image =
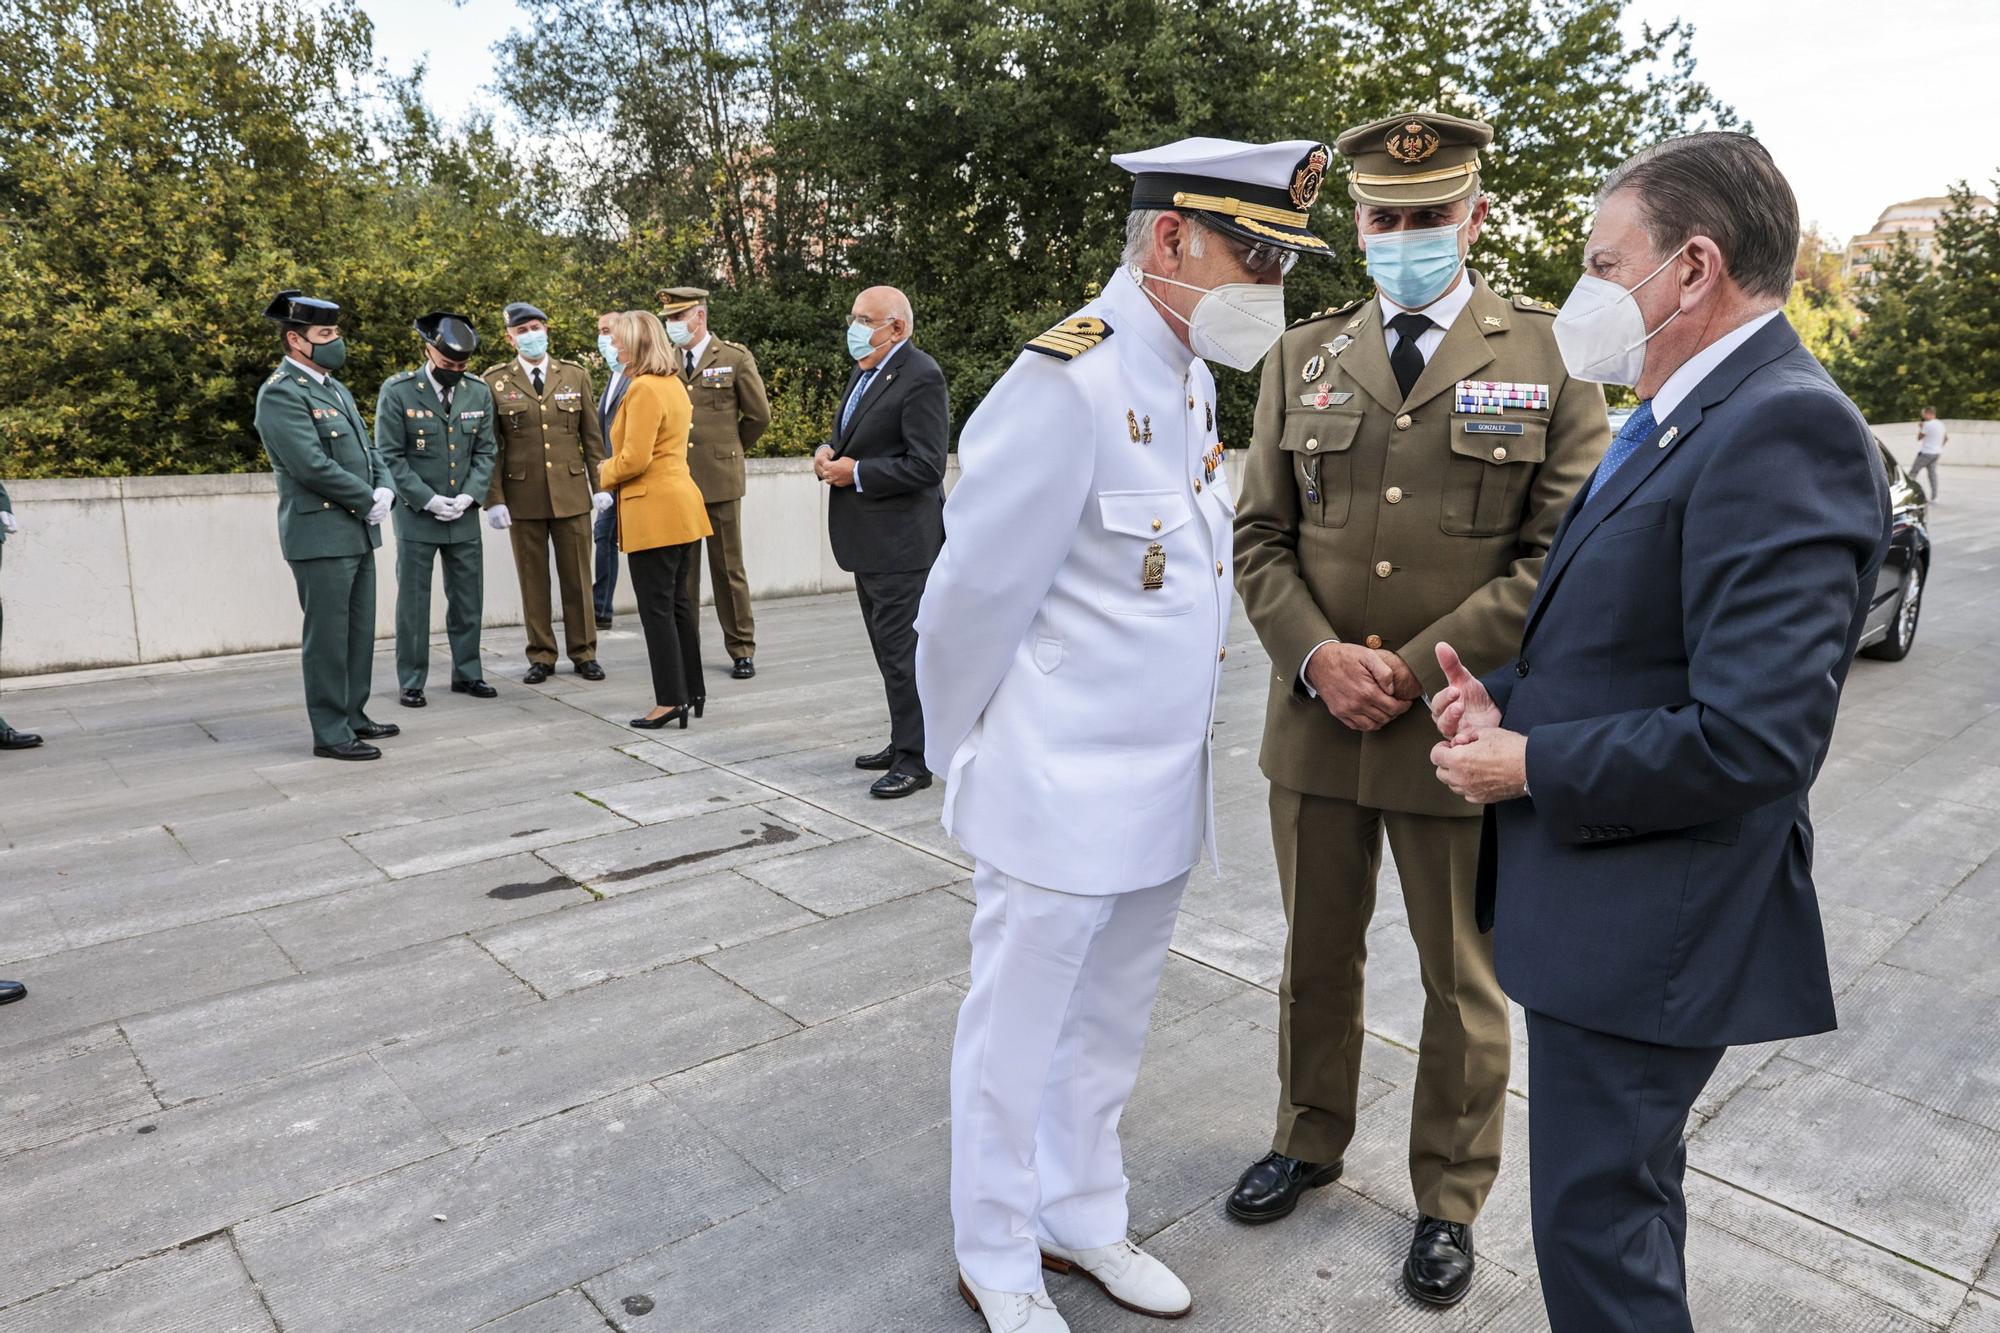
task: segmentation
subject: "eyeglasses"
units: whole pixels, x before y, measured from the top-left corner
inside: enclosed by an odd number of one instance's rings
[[[1204,231],[1220,240],[1234,258],[1252,275],[1261,275],[1276,267],[1281,275],[1288,275],[1298,261],[1298,252],[1289,248],[1262,242],[1243,242],[1212,227],[1202,227]]]
[[[894,321],[895,316],[880,318],[856,314],[850,314],[845,317],[843,322],[845,326],[859,326],[872,329]]]

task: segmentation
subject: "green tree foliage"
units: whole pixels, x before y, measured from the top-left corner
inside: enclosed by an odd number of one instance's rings
[[[1824,366],[1833,367],[1845,353],[1863,318],[1842,272],[1843,251],[1815,227],[1804,232],[1795,271],[1795,282],[1783,312],[1807,348]]]
[[[1913,420],[1923,406],[1935,406],[1943,417],[2000,419],[2000,225],[2000,211],[1980,207],[1968,185],[1955,186],[1934,242],[1934,263],[1919,257],[1911,246],[1901,241],[1858,295],[1864,323],[1831,367],[1842,385],[1871,421]]]

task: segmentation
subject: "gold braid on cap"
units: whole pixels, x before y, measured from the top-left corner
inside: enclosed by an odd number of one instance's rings
[[[1419,184],[1452,179],[1478,173],[1480,164],[1476,156],[1469,162],[1451,167],[1420,173],[1383,175],[1355,171],[1350,173],[1351,179],[1357,184],[1382,186]]]
[[[1282,209],[1248,202],[1230,197],[1216,196],[1186,192],[1176,192],[1172,198],[1175,207],[1230,215],[1239,219],[1252,218],[1265,222],[1302,228],[1307,224],[1307,212]]]

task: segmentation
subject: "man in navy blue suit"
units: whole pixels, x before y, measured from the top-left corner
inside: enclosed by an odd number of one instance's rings
[[[1704,133],[1664,142],[1623,164],[1604,184],[1579,281],[1554,328],[1572,377],[1635,385],[1641,402],[1557,531],[1515,661],[1479,681],[1441,644],[1448,686],[1432,699],[1443,740],[1432,753],[1440,781],[1487,808],[1479,887],[1479,924],[1493,932],[1498,980],[1529,1018],[1531,1212],[1543,1293],[1554,1333],[1687,1333],[1683,1133],[1690,1108],[1728,1046],[1825,1032],[1836,1022],[1815,890],[1807,793],[1821,766],[1887,537],[1886,481],[1865,423],[1781,316],[1800,233],[1793,193],[1760,143],[1743,134]]]

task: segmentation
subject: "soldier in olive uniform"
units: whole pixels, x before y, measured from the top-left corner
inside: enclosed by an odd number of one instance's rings
[[[594,514],[609,508],[613,497],[597,487],[597,467],[607,454],[588,370],[579,364],[550,357],[546,315],[532,304],[517,302],[505,306],[506,332],[518,356],[487,369],[482,376],[495,401],[499,455],[486,502],[490,527],[509,530],[521,589],[529,666],[524,682],[535,685],[550,678],[557,656],[549,588],[551,549],[560,590],[567,652],[577,674],[595,682],[606,677],[596,658],[597,639],[592,597],[592,523]]]
[[[1558,520],[1609,440],[1600,387],[1568,379],[1552,333],[1554,307],[1495,294],[1464,262],[1487,213],[1477,158],[1492,132],[1482,123],[1422,111],[1350,130],[1336,146],[1350,161],[1349,191],[1376,295],[1297,323],[1266,360],[1236,530],[1239,593],[1274,667],[1261,757],[1289,934],[1280,1004],[1280,1100],[1273,1151],[1245,1171],[1227,1207],[1239,1219],[1260,1223],[1289,1214],[1302,1191],[1335,1179],[1354,1129],[1362,1042],[1363,961],[1384,831],[1395,857],[1426,996],[1412,1119],[1410,1169],[1419,1219],[1402,1278],[1413,1296],[1439,1306],[1460,1301],[1473,1280],[1471,1227],[1497,1175],[1510,1053],[1508,1010],[1473,911],[1481,813],[1437,783],[1429,757],[1436,730],[1416,699],[1445,685],[1434,647],[1448,638],[1476,674],[1509,660]]]
[[[742,549],[741,502],[746,490],[745,455],[770,424],[771,413],[766,390],[750,350],[710,334],[706,290],[680,286],[657,292],[668,337],[682,353],[683,369],[693,407],[689,454],[690,471],[705,503],[712,531],[707,540],[708,563],[716,613],[737,680],[754,677],[755,631]],[[690,598],[699,604],[700,561],[689,561]]]
[[[42,737],[37,734],[17,731],[0,718],[0,750],[9,750],[35,748],[42,744]],[[4,545],[9,535],[19,531],[19,526],[12,509],[11,502],[4,485],[0,483],[0,554],[4,554]],[[18,983],[0,982],[0,1004],[19,996],[7,996],[4,988]],[[4,627],[4,618],[0,618],[0,627]]]
[[[433,565],[442,558],[447,629],[453,660],[451,691],[485,699],[498,694],[483,678],[480,649],[483,590],[482,544],[477,523],[466,516],[490,487],[496,454],[492,395],[481,379],[465,377],[466,364],[480,342],[467,316],[432,311],[413,322],[426,347],[424,368],[395,374],[381,387],[376,414],[376,444],[401,500],[396,509],[398,599],[396,616],[397,668],[403,707],[424,707],[430,652],[430,608]]]
[[[381,544],[380,524],[394,502],[389,474],[373,448],[352,394],[332,376],[346,361],[337,304],[290,291],[278,294],[264,314],[279,325],[285,358],[258,390],[254,424],[276,475],[280,545],[294,575],[304,617],[301,651],[306,699],[318,757],[372,761],[381,751],[367,742],[399,734],[396,725],[374,723],[364,714],[371,682],[376,594],[374,552]]]

